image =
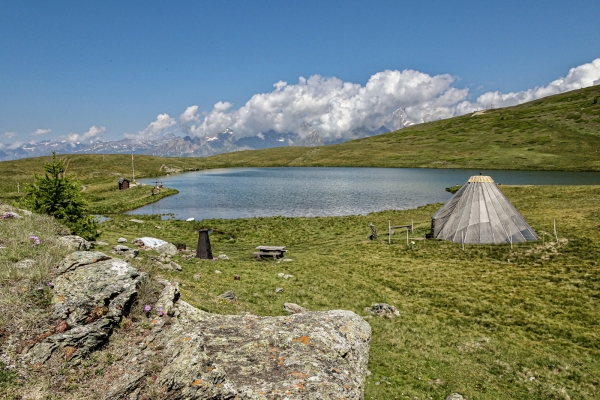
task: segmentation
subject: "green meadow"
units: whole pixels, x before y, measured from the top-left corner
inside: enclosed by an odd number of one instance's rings
[[[69,165],[67,173],[80,182],[84,198],[90,202],[90,212],[109,215],[112,219],[101,224],[101,238],[110,244],[96,248],[107,253],[120,237],[151,236],[196,248],[196,228],[210,228],[213,255],[226,254],[229,260],[173,259],[184,267],[182,272],[159,271],[148,258],[156,253],[142,251],[131,263],[153,276],[159,275],[181,282],[182,299],[204,310],[224,314],[249,312],[261,315],[284,315],[283,304],[291,301],[311,310],[349,309],[366,318],[373,330],[365,399],[443,399],[455,391],[470,399],[600,399],[600,186],[501,186],[502,190],[540,236],[539,242],[510,245],[465,245],[423,239],[439,204],[401,211],[388,211],[362,216],[315,218],[260,218],[190,222],[162,219],[158,216],[135,216],[145,223],[129,222],[130,216],[119,214],[178,192],[164,187],[160,195],[152,196],[150,185],[119,192],[117,178],[132,176],[130,155],[63,155]],[[353,166],[600,171],[600,87],[596,86],[510,107],[417,125],[399,131],[335,145],[309,148],[290,147],[231,153],[204,158],[168,158],[135,155],[135,178],[160,177],[198,169],[237,167],[300,166]],[[48,280],[50,268],[66,255],[66,250],[55,238],[65,230],[50,218],[38,216],[0,222],[0,301],[0,344],[17,323],[26,335],[35,331],[49,312],[49,289],[37,290]],[[63,366],[59,380],[52,374],[45,376],[53,398],[85,398],[85,374],[99,373],[114,356],[105,349],[80,366]],[[28,186],[50,158],[42,157],[0,163],[0,201],[19,206]],[[251,255],[257,245],[286,245],[289,251],[285,260],[257,260]],[[0,390],[17,399],[22,389],[14,372],[0,368]],[[401,316],[393,319],[373,317],[363,309],[381,301],[397,306]],[[149,283],[143,290],[129,320],[141,324],[140,304],[151,303],[158,290]],[[402,229],[394,234],[390,245],[386,231],[389,220],[396,226],[414,221],[416,229],[407,242]],[[228,289],[235,292],[239,301],[232,303],[217,297]],[[15,263],[26,258],[34,261],[35,268],[16,268]],[[370,221],[379,229],[380,238],[369,241]],[[117,328],[112,341],[126,341],[126,333]],[[29,235],[38,235],[41,245],[32,247]],[[278,278],[279,273],[294,275],[289,280]],[[556,220],[558,241],[552,229]]]
[[[454,391],[470,399],[590,399],[600,397],[600,186],[502,186],[503,191],[540,235],[540,242],[510,245],[466,245],[464,251],[459,244],[421,239],[429,229],[430,218],[439,205],[432,205],[404,211],[389,211],[362,216],[315,218],[258,218],[231,220],[208,220],[200,222],[162,221],[156,216],[146,216],[144,224],[130,222],[126,216],[118,216],[102,224],[103,239],[114,245],[118,237],[153,236],[195,248],[197,237],[194,229],[209,228],[213,255],[226,254],[230,260],[175,259],[183,266],[183,272],[154,271],[181,283],[183,299],[206,311],[226,314],[248,312],[264,315],[284,315],[283,302],[293,302],[312,310],[349,309],[365,317],[373,328],[366,399],[420,398],[443,399]],[[257,245],[286,245],[290,261],[257,260],[251,255]],[[363,309],[375,302],[385,302],[396,306],[402,315],[394,319],[372,317]],[[390,246],[386,232],[389,219],[394,225],[415,222],[415,232],[408,239],[415,244],[407,246],[405,232],[395,232]],[[233,303],[220,299],[217,295],[233,289],[239,302]],[[369,221],[379,228],[380,238],[369,240]],[[278,273],[292,274],[294,278],[286,280],[277,277]],[[558,244],[553,233],[554,219],[557,225]]]

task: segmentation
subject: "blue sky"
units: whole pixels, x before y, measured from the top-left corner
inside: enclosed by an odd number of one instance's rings
[[[441,119],[455,112],[460,101],[472,102],[463,111],[471,110],[481,94],[490,92],[515,93],[546,85],[568,74],[570,69],[600,58],[599,1],[468,2],[338,1],[319,2],[265,1],[88,1],[0,1],[0,141],[5,143],[66,137],[84,138],[121,139],[125,133],[140,138],[167,130],[203,136],[230,124],[245,135],[264,128],[289,129],[304,121],[323,128],[324,135],[343,135],[342,129],[366,129],[374,123],[345,123],[343,117],[324,116],[321,111],[303,115],[281,95],[277,97],[280,118],[290,120],[285,123],[251,121],[237,113],[256,94],[287,90],[289,95],[298,95],[299,77],[321,76],[310,96],[319,96],[333,86],[337,94],[326,101],[336,100],[345,81],[359,86],[346,94],[351,100],[378,72],[413,70],[431,77],[449,77],[423,103],[453,90],[469,89],[453,96],[452,110],[434,116]],[[415,101],[395,97],[378,110],[377,119],[398,107],[409,107],[408,118],[414,123],[432,118],[432,111],[411,111]],[[248,113],[272,101],[255,103]],[[288,87],[273,88],[278,81],[288,82]],[[389,76],[385,79],[410,79],[405,75]],[[227,102],[224,107],[212,109],[219,102]],[[326,81],[335,76],[340,82]]]

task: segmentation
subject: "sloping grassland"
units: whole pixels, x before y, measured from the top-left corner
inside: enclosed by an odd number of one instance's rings
[[[451,168],[598,171],[600,165],[600,86],[596,86],[545,98],[517,106],[484,111],[444,120],[421,124],[389,133],[335,145],[310,148],[279,148],[218,155],[206,158],[207,163],[228,166],[342,166]]]

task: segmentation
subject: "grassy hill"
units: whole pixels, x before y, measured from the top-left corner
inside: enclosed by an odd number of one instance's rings
[[[517,106],[483,111],[454,118],[416,125],[394,132],[335,145],[310,148],[287,147],[218,155],[207,158],[207,163],[231,166],[355,166],[494,169],[557,170],[600,170],[600,103],[600,85],[545,98]]]

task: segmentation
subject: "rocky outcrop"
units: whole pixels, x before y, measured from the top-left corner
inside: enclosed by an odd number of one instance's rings
[[[179,399],[362,399],[366,376],[371,328],[363,319],[352,312],[340,310],[321,312],[306,311],[283,317],[263,317],[252,315],[218,315],[204,312],[179,299],[178,283],[162,281],[164,288],[152,310],[150,330],[141,341],[132,344],[126,356],[115,362],[106,376],[97,380],[97,393],[103,393],[104,399],[141,398],[153,393],[161,393],[160,398]],[[55,279],[54,315],[61,323],[62,332],[54,332],[27,352],[28,362],[42,364],[58,348],[63,347],[67,359],[84,355],[106,339],[126,308],[143,276],[123,260],[110,259],[102,253],[80,252],[70,256],[56,269],[60,276]]]
[[[56,267],[54,283],[54,293],[52,298],[53,308],[53,319],[57,321],[55,326],[38,338],[39,342],[26,353],[26,360],[33,365],[45,362],[55,350],[63,349],[65,359],[76,359],[80,358],[104,343],[108,338],[113,328],[119,321],[136,294],[137,288],[144,275],[123,260],[113,259],[100,252],[74,252]]]

